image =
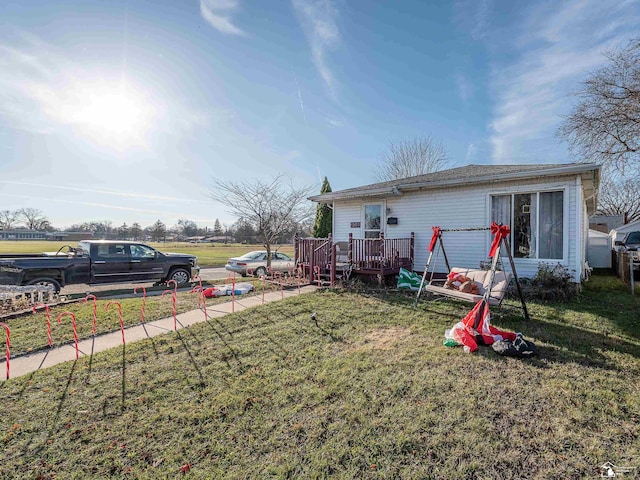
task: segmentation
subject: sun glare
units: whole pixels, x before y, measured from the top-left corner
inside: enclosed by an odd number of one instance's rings
[[[127,148],[131,146],[139,146],[145,143],[145,135],[150,125],[151,109],[146,105],[142,95],[137,95],[129,89],[120,86],[112,89],[103,85],[102,87],[78,92],[78,106],[74,114],[74,123],[86,133],[99,142],[117,148]]]

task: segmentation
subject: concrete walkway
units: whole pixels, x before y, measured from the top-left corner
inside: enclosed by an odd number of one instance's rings
[[[76,354],[74,342],[63,346],[40,351],[10,359],[10,378],[15,378],[65,362],[75,360]],[[174,331],[174,318],[172,316],[158,320],[125,328],[124,332],[126,344]],[[229,296],[229,302],[207,306],[207,318],[216,318],[231,314],[233,306],[236,313],[262,304],[262,293],[249,296],[236,296],[234,307]],[[83,340],[78,342],[79,357],[86,356],[122,345],[122,331],[118,331]],[[177,330],[206,320],[203,310],[199,309],[177,315]],[[298,295],[298,289],[264,293],[264,303],[276,301]],[[300,294],[312,292],[317,290],[316,286],[310,285],[300,288]],[[6,364],[4,360],[0,365],[0,379],[5,380]]]

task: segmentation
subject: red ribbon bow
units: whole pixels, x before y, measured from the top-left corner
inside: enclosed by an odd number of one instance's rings
[[[432,229],[433,233],[429,247],[429,251],[432,252],[436,244],[438,238],[440,238],[441,234],[441,228],[438,226],[433,226]]]
[[[502,225],[495,222],[491,223],[490,230],[494,237],[490,250],[489,255],[491,258],[495,255],[499,248],[502,238],[506,238],[510,233],[510,229],[508,225]]]

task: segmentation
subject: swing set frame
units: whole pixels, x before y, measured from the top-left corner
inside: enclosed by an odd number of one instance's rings
[[[493,223],[491,227],[476,227],[443,229],[438,226],[432,227],[433,235],[429,247],[429,255],[415,299],[414,306],[416,308],[423,289],[433,294],[473,303],[477,300],[467,300],[441,290],[437,292],[430,291],[426,288],[431,285],[434,279],[435,267],[440,251],[442,251],[448,274],[452,271],[443,242],[442,233],[449,232],[490,231],[496,235],[492,245],[491,266],[489,272],[490,280],[482,299],[488,304],[491,296],[491,291],[494,285],[498,262],[504,272],[504,263],[502,259],[502,251],[506,252],[510,265],[525,319],[529,322],[530,318],[513,258],[507,237],[509,233],[508,227],[501,224]],[[428,274],[430,278],[425,286]],[[436,251],[434,260],[434,248]],[[501,297],[499,304],[503,301]]]

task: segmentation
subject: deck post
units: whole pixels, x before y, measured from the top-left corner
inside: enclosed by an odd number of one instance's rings
[[[380,272],[379,279],[379,283],[381,286],[384,282],[385,255],[384,232],[380,230],[379,243],[379,253],[378,251],[379,259],[379,266]]]
[[[335,286],[336,280],[336,244],[332,243],[331,242],[330,249],[330,256],[331,254],[330,263],[330,277],[331,287]]]
[[[352,265],[353,259],[353,234],[349,232],[348,239],[348,263]]]
[[[299,262],[300,262],[299,255],[299,244],[298,246],[299,237],[298,233],[295,233],[293,238],[294,246],[294,262],[296,263],[296,267]]]
[[[415,239],[415,235],[414,232],[411,232],[410,239],[410,250],[409,255],[410,253],[411,270],[413,270],[414,258]]]
[[[309,272],[309,283],[313,283],[314,278],[315,256],[315,246],[316,242],[311,240],[310,244],[311,248],[310,247]]]

